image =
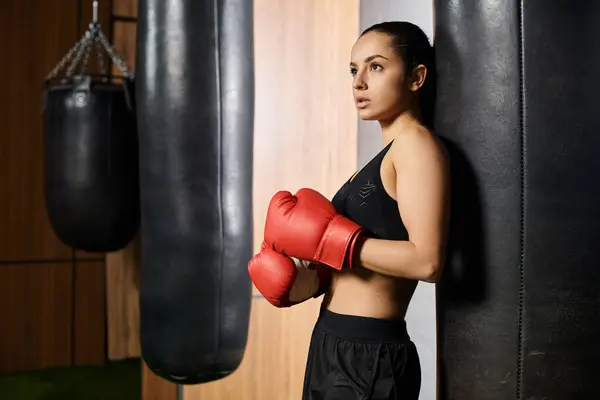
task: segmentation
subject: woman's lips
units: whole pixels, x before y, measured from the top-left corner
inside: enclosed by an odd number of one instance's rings
[[[370,102],[370,100],[366,98],[359,97],[355,99],[356,107],[359,109],[363,109],[368,106],[368,105]]]

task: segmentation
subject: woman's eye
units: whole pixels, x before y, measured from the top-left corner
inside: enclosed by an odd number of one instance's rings
[[[377,71],[382,69],[382,67],[378,64],[372,64],[371,67],[373,70]]]
[[[351,68],[350,71],[350,72],[352,76],[356,75],[357,71],[355,68]]]

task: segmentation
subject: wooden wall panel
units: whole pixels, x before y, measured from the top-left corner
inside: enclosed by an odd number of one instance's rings
[[[139,276],[139,240],[137,236],[133,243],[122,251],[107,254],[107,314],[108,336],[108,358],[114,360],[136,357],[140,356],[139,331],[139,292],[138,288]]]
[[[281,189],[295,191],[302,187],[311,187],[331,198],[337,189],[356,170],[357,121],[351,94],[351,78],[348,67],[351,48],[358,34],[358,0],[307,0],[300,2],[273,0],[255,0],[254,23],[255,33],[256,108],[254,138],[254,244],[257,251],[262,240],[266,210],[272,194]],[[241,366],[230,376],[218,381],[200,385],[183,387],[183,400],[296,400],[300,398],[310,335],[321,300],[313,300],[289,309],[277,310],[259,296],[253,302],[247,350]]]
[[[181,400],[178,396],[179,392],[178,386],[156,375],[142,362],[142,400]]]
[[[72,309],[73,304],[72,293],[72,263],[48,263],[0,265],[0,372],[8,372],[38,369],[57,366],[69,366],[72,361]]]
[[[104,261],[77,261],[75,265],[74,284],[74,312],[73,321],[75,334],[73,340],[74,364],[79,365],[102,364],[106,359],[106,292],[105,288],[106,268]]]
[[[113,8],[113,13],[115,16],[136,18],[138,14],[138,0],[118,0],[114,1]]]
[[[0,64],[0,74],[4,79],[0,99],[0,176],[0,261],[7,262],[29,260],[46,260],[71,259],[73,250],[59,242],[51,229],[45,210],[43,191],[42,90],[44,78],[78,39],[77,22],[77,0],[58,0],[50,2],[3,0],[0,4],[0,50],[3,60]],[[0,267],[0,281],[4,280]]]

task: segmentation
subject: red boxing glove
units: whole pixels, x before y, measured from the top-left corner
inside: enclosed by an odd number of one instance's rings
[[[324,293],[329,284],[331,277],[331,270],[323,266],[319,266],[308,262],[290,258],[269,248],[263,243],[261,252],[253,257],[248,264],[249,275],[258,291],[273,305],[277,307],[289,307],[319,296]]]
[[[300,189],[294,197],[289,191],[280,191],[273,196],[268,209],[264,235],[266,243],[278,252],[298,259],[315,261],[324,264],[337,270],[341,270],[345,266],[352,268],[352,255],[355,244],[362,230],[360,226],[349,219],[337,213],[332,203],[317,191],[310,189]]]

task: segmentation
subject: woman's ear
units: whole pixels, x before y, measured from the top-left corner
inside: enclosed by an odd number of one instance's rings
[[[412,78],[413,78],[410,88],[410,90],[415,92],[419,90],[423,85],[427,76],[427,68],[425,65],[421,64],[416,67],[413,70]]]

